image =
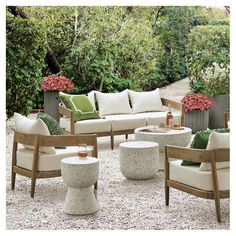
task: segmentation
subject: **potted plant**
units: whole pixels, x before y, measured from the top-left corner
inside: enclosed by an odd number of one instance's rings
[[[209,128],[220,128],[224,127],[224,114],[225,112],[229,112],[229,101],[230,83],[230,79],[229,75],[230,71],[229,66],[224,66],[223,64],[219,65],[218,63],[213,63],[212,66],[207,68],[203,71],[202,72],[202,76],[204,81],[203,94],[210,96],[213,102],[213,105],[209,112]]]
[[[189,94],[184,97],[181,101],[183,103],[184,115],[184,126],[191,128],[193,133],[196,133],[197,131],[204,130],[208,128],[209,114],[209,109],[212,105],[212,101],[207,96],[200,94]]]
[[[74,88],[74,83],[70,80],[64,76],[60,75],[49,75],[44,78],[41,82],[41,88],[44,92],[44,112],[50,115],[59,122],[59,113],[58,109],[59,99],[59,91],[73,92]]]

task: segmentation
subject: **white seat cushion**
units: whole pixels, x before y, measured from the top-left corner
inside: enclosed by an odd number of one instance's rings
[[[141,117],[136,117],[133,115],[108,115],[110,116],[105,116],[105,119],[111,121],[111,125],[112,131],[119,131],[133,129],[140,127],[146,126],[146,123],[145,118]]]
[[[14,113],[14,120],[16,131],[26,134],[35,134],[46,135],[50,136],[49,130],[48,129],[46,125],[43,121],[44,120],[38,119],[34,120],[24,116],[18,113]],[[42,152],[49,153],[54,153],[56,152],[54,147],[40,147],[40,149],[38,149]],[[25,148],[32,150],[34,150],[34,146],[28,145],[24,145]]]
[[[166,123],[166,112],[161,111],[159,112],[150,112],[140,113],[133,115],[136,117],[141,117],[146,119],[146,124],[149,125],[160,125],[160,123]],[[181,118],[181,112],[176,110],[173,110],[172,108],[172,113],[174,117],[174,122],[175,124],[175,119],[178,124],[177,119],[180,120]]]
[[[55,154],[47,154],[40,152],[39,153],[39,157],[38,170],[41,171],[48,171],[59,170],[61,169],[60,164],[61,160],[64,158],[78,155],[78,149],[77,145],[72,147],[68,147],[65,149],[59,149],[55,148],[56,152]],[[17,166],[30,170],[32,170],[33,156],[33,151],[25,148],[19,148],[17,151]],[[92,154],[92,147],[88,147],[88,155],[91,156]]]
[[[179,160],[175,161],[170,161],[170,179],[196,188],[208,191],[212,191],[213,189],[213,183],[211,171],[199,171],[199,167],[197,166],[181,166],[182,160]],[[226,169],[221,169],[217,170],[219,189],[223,191],[224,190],[229,190],[230,186],[230,173],[229,168],[224,168]]]
[[[75,134],[92,133],[103,132],[107,132],[111,131],[111,122],[110,120],[102,119],[90,119],[88,120],[84,120],[78,121],[74,124],[75,128]],[[60,118],[60,125],[63,129],[64,127],[66,131],[70,132],[70,119],[68,118]]]
[[[129,96],[130,98],[133,111],[133,114],[149,111],[162,111],[162,104],[160,96],[159,88],[156,88],[158,89],[152,91],[146,92],[137,92],[130,90],[129,91]]]
[[[130,114],[132,111],[129,102],[128,91],[126,90],[123,91],[118,93],[103,93],[96,91],[95,90],[96,98],[98,103],[99,111],[100,116],[115,114]]]

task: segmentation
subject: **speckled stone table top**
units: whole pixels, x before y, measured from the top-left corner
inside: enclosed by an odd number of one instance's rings
[[[65,158],[60,161],[65,164],[76,165],[87,165],[92,163],[99,162],[98,158],[90,157],[86,157],[85,159],[81,159],[77,156],[72,157],[66,158]]]
[[[132,141],[130,142],[125,142],[120,144],[120,147],[131,148],[136,148],[134,149],[141,148],[141,149],[146,148],[155,147],[159,145],[153,142],[145,141]]]
[[[157,136],[161,135],[162,137],[162,135],[166,136],[173,135],[178,135],[186,133],[192,133],[192,130],[190,128],[184,127],[185,128],[181,130],[171,129],[167,132],[166,133],[156,132],[146,132],[141,130],[147,129],[149,128],[147,125],[146,127],[142,127],[135,129],[134,133],[139,133],[137,132],[144,133],[150,135]]]

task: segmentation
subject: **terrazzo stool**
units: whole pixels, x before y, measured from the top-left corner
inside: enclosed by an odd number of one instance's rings
[[[99,171],[99,162],[98,158],[88,157],[85,159],[80,159],[77,157],[70,157],[61,160],[61,169],[62,177],[64,182],[68,187],[65,201],[63,211],[68,214],[77,215],[82,215],[95,213],[99,208],[99,206],[96,198],[94,192],[93,184],[95,184],[98,179]]]
[[[159,148],[158,144],[154,142],[140,141],[133,141],[131,142],[125,142],[120,144],[119,146],[120,164],[120,168],[121,172],[126,178],[131,179],[140,180],[149,179],[154,177],[158,171]]]

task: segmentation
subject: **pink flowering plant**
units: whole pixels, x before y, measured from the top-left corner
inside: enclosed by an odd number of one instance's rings
[[[42,80],[41,84],[41,88],[44,92],[53,91],[61,91],[72,92],[74,89],[74,83],[69,79],[64,76],[58,75],[49,75]]]
[[[212,107],[212,102],[207,96],[200,94],[192,94],[184,97],[181,101],[183,104],[183,108],[185,112],[196,110],[202,110],[200,111],[206,110]]]

